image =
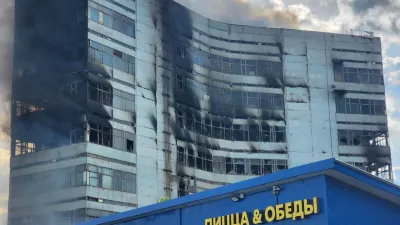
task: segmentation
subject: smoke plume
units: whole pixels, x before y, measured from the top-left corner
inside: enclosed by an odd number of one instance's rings
[[[11,90],[12,70],[13,48],[13,10],[14,2],[11,0],[0,0],[0,22],[1,20],[0,29],[0,142],[9,142],[10,132],[10,110]]]

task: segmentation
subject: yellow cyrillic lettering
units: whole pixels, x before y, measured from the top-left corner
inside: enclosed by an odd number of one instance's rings
[[[207,218],[209,219],[205,219],[205,225],[213,225],[213,221],[212,218]]]
[[[229,215],[231,216],[231,225],[240,225],[240,214],[238,213],[234,214]]]
[[[218,218],[213,218],[213,225],[223,225],[223,223],[221,221],[221,217],[216,217]],[[223,219],[222,220],[223,222]]]
[[[304,199],[303,202],[304,209],[304,213],[305,215],[309,215],[313,213],[313,206],[312,204],[308,204],[308,200],[306,199]]]
[[[231,225],[230,220],[230,215],[227,215],[226,218],[226,225]]]
[[[285,218],[288,219],[292,218],[292,203],[290,202],[288,203],[286,203],[285,206]]]
[[[247,212],[242,212],[240,224],[243,225],[250,225]]]
[[[318,208],[318,199],[319,198],[315,197],[313,199],[313,206],[314,212],[312,213],[316,214],[319,213]]]
[[[260,210],[257,209],[253,211],[253,224],[261,224],[262,222],[262,213],[261,215]]]
[[[304,214],[303,209],[302,200],[299,200],[294,202],[293,211],[293,217],[292,215],[293,220],[296,220],[297,217],[302,217],[300,218],[304,219]]]
[[[275,208],[272,206],[270,206],[266,208],[265,211],[265,218],[267,222],[271,222],[275,220]],[[271,212],[271,215],[268,213]]]
[[[276,205],[276,210],[275,208],[276,214],[276,220],[279,220],[277,221],[284,219],[285,217],[284,206],[283,204],[280,204]]]

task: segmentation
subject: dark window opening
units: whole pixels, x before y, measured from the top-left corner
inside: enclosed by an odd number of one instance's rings
[[[128,152],[133,152],[134,150],[134,144],[133,140],[131,140],[127,139],[126,144],[126,148]]]
[[[90,82],[89,85],[89,96],[90,100],[92,100],[101,103],[101,104],[111,106],[112,104],[113,96],[112,91],[112,87],[107,86]]]
[[[90,127],[90,142],[97,144],[111,147],[112,145],[111,132],[111,128],[96,124],[92,123],[89,123]]]

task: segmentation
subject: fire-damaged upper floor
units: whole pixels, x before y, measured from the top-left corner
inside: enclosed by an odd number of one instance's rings
[[[385,178],[391,179],[391,159],[388,134],[380,38],[229,24],[205,18],[170,0],[92,0],[52,1],[16,0],[15,56],[12,99],[12,147],[11,182],[21,176],[20,168],[31,168],[24,175],[44,172],[44,164],[58,163],[59,158],[42,160],[38,155],[51,154],[52,149],[74,149],[87,144],[87,149],[97,149],[114,163],[135,168],[134,172],[125,166],[125,173],[135,174],[135,204],[139,206],[154,202],[157,196],[175,197],[274,172],[313,161],[334,157]],[[116,191],[121,188],[88,177],[86,181],[72,182],[68,187],[87,186]],[[100,167],[114,171],[124,171],[122,167],[109,168],[99,161],[89,161],[93,155],[84,153],[88,162],[68,165],[70,171],[93,164],[101,163]],[[98,169],[96,177],[107,176]],[[134,158],[135,163],[126,161]]]

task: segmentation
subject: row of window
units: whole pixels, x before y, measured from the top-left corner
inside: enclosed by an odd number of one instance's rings
[[[114,89],[110,86],[108,86],[91,82],[89,82],[89,99],[100,103],[104,105],[112,106],[113,107],[124,111],[133,112],[135,109],[135,96],[132,94],[116,89]]]
[[[121,150],[131,152],[135,152],[134,141],[135,135],[129,132],[116,129],[113,129],[109,127],[89,122],[90,130],[89,141],[92,143],[115,148]]]
[[[178,146],[178,163],[181,165],[215,173],[223,174],[238,175],[259,175],[268,174],[282,170],[287,169],[288,165],[287,160],[253,159],[231,158],[224,157],[218,156],[212,156],[211,154],[203,152],[196,152],[192,149],[188,149],[180,146]]]
[[[75,168],[75,186],[80,186],[84,185],[96,187],[130,193],[136,193],[136,175],[132,173],[92,165],[80,165]]]
[[[378,131],[353,130],[347,130],[339,129],[338,132],[338,137],[339,145],[361,146],[388,146],[388,132]]]
[[[285,131],[285,127],[271,126],[265,125],[261,126],[257,125],[246,125],[227,123],[200,117],[200,116],[193,114],[189,112],[177,111],[176,116],[177,125],[181,128],[201,134],[210,137],[214,138],[227,140],[232,141],[240,141],[263,142],[275,142],[280,143],[285,142],[286,138]]]
[[[358,168],[363,170],[367,170],[368,165],[366,164],[368,163],[362,162],[345,162],[350,165]]]
[[[237,91],[228,89],[224,89],[207,85],[193,79],[187,78],[181,75],[177,75],[176,84],[177,82],[177,91],[185,92],[192,94],[194,98],[204,101],[208,101],[225,105],[229,105],[238,106],[242,108],[258,108],[265,109],[284,110],[284,100],[282,94],[262,93],[253,92]]]
[[[379,84],[383,85],[384,83],[383,75],[382,74],[382,70],[378,69],[352,68],[354,67],[343,67],[345,68],[340,68],[337,72],[334,77],[336,82],[356,83],[367,84]]]
[[[360,99],[344,98],[336,99],[336,112],[338,113],[349,114],[355,114],[376,115],[386,115],[386,108],[385,101],[383,100],[376,100]]]
[[[125,192],[134,193],[136,192],[135,185],[136,187],[136,175],[132,173],[112,169],[89,165],[81,165],[79,166],[59,169],[35,173],[27,175],[11,178],[11,196],[18,197],[31,194],[35,194],[61,189],[80,186],[92,186]]]
[[[106,1],[111,3],[119,7],[124,9],[125,10],[134,14],[135,14],[135,11],[132,9],[128,7],[117,2],[117,0],[106,0]],[[131,0],[129,1],[135,2],[135,0]]]
[[[121,52],[91,40],[89,42],[88,56],[90,61],[103,64],[107,66],[112,67],[121,71],[131,74],[135,74],[135,59],[134,57]]]
[[[206,52],[194,47],[182,46],[178,45],[176,48],[176,53],[179,57],[188,59],[193,61],[193,63],[209,69],[211,70],[228,74],[233,74],[255,76],[272,76],[281,77],[283,73],[283,66],[282,62],[275,62],[259,60],[248,60],[231,58],[220,56],[214,54],[210,54]]]
[[[130,49],[135,51],[136,49],[136,48],[123,42],[117,40],[102,34],[91,29],[88,29],[88,32],[102,38],[112,42],[119,45]]]
[[[343,49],[333,48],[332,51],[343,52],[361,53],[373,54],[380,55],[382,54],[380,52],[366,51],[357,50],[347,49]]]
[[[226,39],[221,37],[213,36],[198,29],[194,28],[192,29],[202,35],[212,39],[224,41],[232,43],[237,43],[246,44],[255,45],[268,46],[272,46],[279,47],[279,45],[278,43],[274,43],[258,42],[251,41],[239,40]]]
[[[92,1],[89,1],[89,19],[96,22],[122,33],[132,37],[135,37],[135,21],[127,17],[108,8],[96,3]]]

